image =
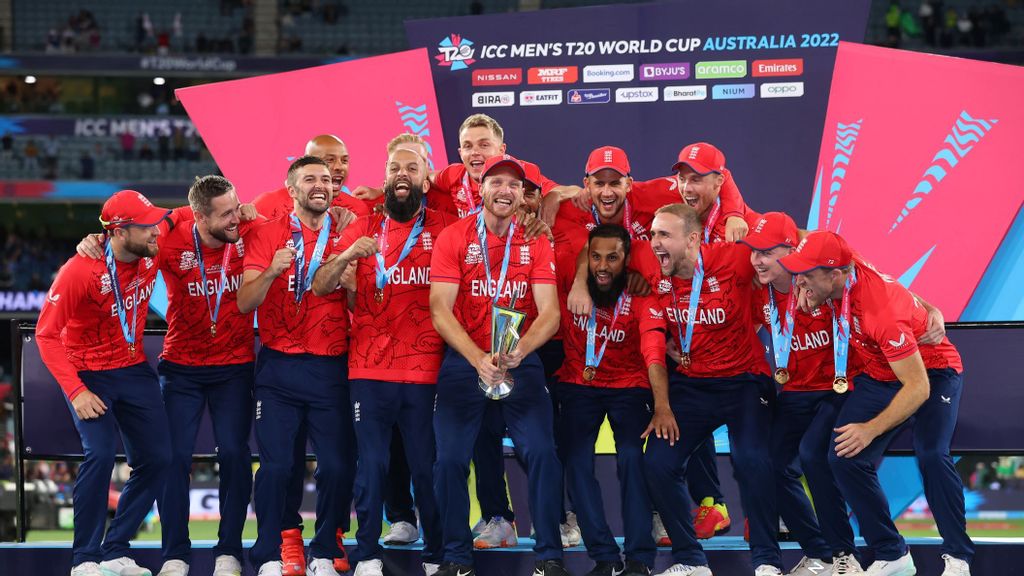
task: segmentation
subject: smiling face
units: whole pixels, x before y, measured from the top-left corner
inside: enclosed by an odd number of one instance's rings
[[[662,275],[669,276],[687,275],[692,269],[693,263],[689,255],[699,249],[700,241],[700,229],[689,230],[684,219],[674,214],[666,212],[658,212],[652,221],[650,246],[658,259]]]
[[[676,176],[679,190],[684,202],[696,210],[702,222],[705,221],[712,205],[718,197],[724,178],[721,174],[714,172],[700,175],[687,165],[681,165]]]
[[[320,164],[309,164],[298,168],[295,173],[294,183],[289,182],[288,187],[289,194],[296,202],[298,207],[312,214],[319,215],[325,213],[329,208],[334,195],[333,190],[332,176],[328,168]]]
[[[624,275],[627,261],[627,257],[622,241],[617,238],[594,237],[589,244],[589,257],[588,261],[589,273],[599,291],[606,292],[611,289],[616,280]]]
[[[385,205],[390,216],[399,221],[408,221],[417,213],[421,206],[425,187],[428,185],[426,165],[422,157],[415,152],[405,149],[397,149],[390,155],[387,165],[387,177],[384,185]]]
[[[836,299],[841,298],[845,281],[845,275],[841,270],[816,268],[805,273],[796,275],[796,284],[805,296],[808,304],[811,308],[823,305],[828,298]]]
[[[487,176],[482,182],[481,191],[485,209],[499,218],[510,218],[516,213],[523,201],[524,183],[519,173],[513,168],[509,166],[499,166],[491,169]]]
[[[231,243],[237,242],[239,238],[240,210],[240,204],[234,189],[230,188],[226,193],[210,199],[210,208],[209,213],[196,213],[197,221],[205,226],[210,235],[222,242]]]
[[[459,135],[460,146],[459,155],[471,178],[480,181],[486,159],[505,153],[505,145],[502,141],[488,126],[472,126],[462,130]]]
[[[621,216],[632,182],[631,178],[618,172],[614,169],[606,168],[597,171],[584,179],[584,185],[590,195],[592,202],[603,222],[616,222],[621,220]]]
[[[757,276],[758,282],[762,285],[767,285],[780,279],[784,280],[787,284],[790,280],[791,276],[778,262],[779,259],[792,253],[794,248],[787,246],[778,246],[768,250],[751,250],[750,260]]]
[[[349,153],[345,144],[339,140],[332,138],[324,138],[311,141],[307,146],[306,153],[324,160],[328,165],[332,180],[333,192],[335,196],[340,193],[348,174],[350,161]]]
[[[155,257],[159,250],[157,240],[160,234],[158,226],[138,226],[128,225],[114,230],[114,235],[119,238],[123,243],[125,251],[139,257]]]

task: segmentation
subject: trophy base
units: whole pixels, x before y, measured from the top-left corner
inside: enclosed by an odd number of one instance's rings
[[[493,400],[500,400],[506,398],[512,391],[514,383],[511,379],[506,379],[494,386],[493,386],[481,380],[478,383],[479,387],[487,398]]]

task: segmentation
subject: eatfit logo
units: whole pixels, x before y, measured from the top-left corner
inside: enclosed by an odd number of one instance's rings
[[[434,57],[439,61],[439,66],[450,67],[451,71],[466,69],[475,62],[474,55],[475,51],[473,42],[457,34],[453,33],[441,41],[438,46],[439,54]]]

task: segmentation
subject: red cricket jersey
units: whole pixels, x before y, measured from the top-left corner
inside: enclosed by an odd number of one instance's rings
[[[832,391],[835,369],[832,342],[832,310],[825,304],[806,314],[797,307],[794,312],[794,320],[789,359],[786,367],[789,373],[790,379],[783,387],[783,391]],[[758,319],[771,335],[770,311],[768,300],[770,292],[767,286],[761,286],[754,290],[754,304]],[[774,291],[776,305],[780,323],[784,323],[790,295]],[[854,356],[848,358],[847,375],[850,379],[857,371]]]
[[[482,207],[482,199],[480,193],[480,183],[468,176],[466,166],[460,162],[448,166],[436,174],[427,195],[428,206],[434,209],[447,211],[460,218],[469,215],[473,207]],[[558,186],[558,184],[542,175],[540,184],[542,195],[546,195],[550,190]],[[528,162],[521,161],[525,165],[536,166]]]
[[[919,350],[927,369],[951,368],[961,373],[963,369],[961,358],[955,346],[946,338],[938,345],[917,345],[917,338],[927,330],[927,313],[908,290],[891,277],[881,274],[870,263],[854,258],[857,282],[850,290],[850,314],[851,348],[859,354],[869,376],[880,381],[897,381],[889,363],[903,359]],[[836,313],[840,313],[842,302],[836,301]]]
[[[118,317],[111,280],[105,261],[76,255],[67,261],[57,274],[41,310],[36,330],[41,357],[67,396],[71,400],[87,388],[78,375],[78,371],[111,370],[146,362],[143,335],[150,297],[152,293],[158,268],[155,259],[145,257],[131,263],[117,263],[117,274],[129,328],[133,322],[133,309],[137,307],[135,354],[131,355]]]
[[[678,187],[678,180],[673,176],[668,176],[646,181],[634,181],[630,193],[633,199],[633,203],[639,211],[653,214],[658,209],[665,205],[677,203],[685,203]],[[724,180],[718,196],[721,201],[720,212],[713,225],[710,236],[710,243],[723,242],[725,235],[725,223],[728,218],[734,216],[742,217],[750,224],[752,217],[748,212],[752,212],[746,205],[729,171],[723,171]]]
[[[431,281],[459,284],[459,291],[452,313],[475,343],[485,352],[491,351],[491,308],[501,270],[507,237],[499,237],[486,230],[491,279],[488,285],[480,241],[477,234],[477,215],[471,215],[460,220],[445,229],[437,240],[431,263]],[[524,335],[538,314],[531,284],[556,284],[555,268],[551,243],[546,236],[525,241],[522,226],[515,225],[511,244],[507,275],[497,302],[499,306],[510,307],[513,296],[517,297],[514,309],[526,313],[526,318],[519,332]]]
[[[170,232],[160,237],[160,267],[167,289],[168,299],[167,318],[168,328],[161,357],[166,360],[187,366],[212,366],[242,364],[254,360],[254,345],[253,313],[241,314],[237,306],[237,292],[241,284],[248,239],[253,239],[251,232],[264,221],[242,222],[238,228],[241,236],[237,243],[214,249],[202,246],[201,252],[206,274],[205,287],[199,266],[193,234],[194,221],[183,221]],[[219,289],[223,290],[220,307],[216,322],[216,335],[211,333],[211,310],[216,309],[216,294]],[[228,256],[226,281],[222,289],[221,274],[225,252]]]
[[[346,353],[349,318],[347,308],[347,292],[341,288],[324,297],[315,296],[310,289],[305,293],[297,309],[295,301],[295,266],[294,261],[290,268],[274,279],[263,302],[256,310],[261,344],[282,353],[297,354],[305,353],[324,356],[337,356]],[[276,251],[285,247],[294,247],[290,219],[289,215],[260,225],[250,234],[251,238],[247,243],[244,270],[253,270],[262,273],[269,265]],[[302,224],[302,232],[305,262],[308,267],[319,233]],[[332,230],[327,241],[328,248],[340,240],[340,235]]]
[[[431,260],[438,237],[450,221],[447,214],[428,209],[424,221],[424,228],[408,255],[390,275],[380,303],[375,301],[377,260],[376,255],[358,259],[356,277],[357,288],[349,350],[349,378],[421,384],[435,384],[446,344],[433,327],[429,304]],[[416,222],[416,218],[404,223],[389,220],[387,224],[387,241],[381,240],[383,213],[359,218],[346,228],[339,243],[328,251],[339,254],[360,238],[366,236],[375,238],[385,251],[385,268],[395,265]]]
[[[713,247],[702,245],[705,275],[698,303],[690,352],[691,364],[689,368],[677,367],[680,372],[692,377],[710,378],[734,376],[746,372],[767,374],[768,367],[764,354],[764,347],[756,335],[756,327],[751,311],[753,292],[751,288],[754,271],[750,263],[750,250],[745,244],[723,244]],[[662,276],[659,264],[648,242],[638,242],[632,247],[630,267],[644,275],[659,303],[660,310],[664,312],[668,335],[681,350],[680,331],[685,336],[692,280]],[[674,303],[673,290],[677,298]]]
[[[269,220],[274,220],[290,214],[294,208],[294,203],[286,187],[273,191],[262,193],[254,199],[253,203],[259,214]],[[350,210],[358,217],[370,214],[372,210],[372,205],[342,191],[332,202],[332,206],[339,206]]]

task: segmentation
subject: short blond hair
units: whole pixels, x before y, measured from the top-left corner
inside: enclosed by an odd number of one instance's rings
[[[504,132],[499,123],[493,118],[485,114],[478,113],[468,116],[459,128],[458,133],[461,139],[462,132],[469,128],[480,127],[485,127],[491,130],[498,140],[503,141]]]
[[[428,145],[424,139],[418,135],[410,133],[403,133],[389,140],[387,147],[387,152],[389,156],[400,146],[403,144],[413,144],[423,146],[424,149],[428,149]]]
[[[679,203],[674,203],[663,206],[655,211],[655,215],[662,214],[669,214],[675,216],[681,220],[684,226],[684,230],[686,234],[696,231],[700,231],[702,229],[700,218],[695,209],[687,204]]]

